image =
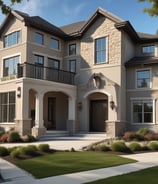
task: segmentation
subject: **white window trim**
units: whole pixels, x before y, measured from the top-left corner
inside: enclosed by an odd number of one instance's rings
[[[156,114],[156,111],[155,113],[156,107],[156,100],[155,102],[156,99],[142,97],[140,98],[133,98],[129,99],[131,100],[131,124],[134,125],[152,125],[156,124],[156,116],[155,118]],[[133,103],[136,102],[149,102],[147,101],[151,101],[153,105],[153,115],[152,119],[153,117],[153,122],[149,123],[143,123],[145,122],[140,123],[136,122],[138,123],[134,123],[133,118]]]
[[[135,89],[140,90],[152,89],[152,68],[142,68],[140,69],[141,68],[135,70]],[[145,87],[139,88],[137,86],[137,72],[140,71],[144,71],[145,70],[149,70],[150,72],[150,83],[149,87]]]

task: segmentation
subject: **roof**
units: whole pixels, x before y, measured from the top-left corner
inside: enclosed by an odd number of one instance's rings
[[[145,56],[143,57],[135,57],[126,62],[125,65],[127,67],[136,66],[141,65],[145,65],[158,64],[158,57],[149,56]]]

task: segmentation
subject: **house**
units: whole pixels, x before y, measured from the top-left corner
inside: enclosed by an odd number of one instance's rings
[[[38,16],[31,16],[19,11],[12,11],[5,19],[0,28],[0,125],[1,129],[9,130],[13,128],[22,135],[29,134],[39,137],[43,135],[48,131],[60,130],[67,131],[71,134],[78,132],[104,132],[109,136],[114,137],[122,134],[128,130],[136,130],[143,127],[147,127],[154,131],[158,131],[158,35],[145,34],[136,32],[129,21],[125,21],[102,8],[98,8],[90,18],[86,21],[79,22],[61,27],[57,27]]]

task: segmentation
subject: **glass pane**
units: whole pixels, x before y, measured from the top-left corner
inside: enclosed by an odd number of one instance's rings
[[[57,49],[58,51],[59,47],[59,40],[53,39],[51,39],[51,48]]]
[[[8,102],[8,93],[2,93],[0,94],[1,98],[0,103],[3,104],[7,104]]]
[[[76,72],[76,60],[70,60],[70,72]]]
[[[9,95],[9,103],[15,103],[15,92],[10,92]]]
[[[15,114],[15,104],[11,104],[13,105],[9,105],[9,114],[8,121],[10,122],[14,122]]]
[[[43,45],[43,35],[39,33],[35,33],[34,39],[35,43]]]
[[[73,44],[69,45],[69,55],[75,55],[76,53],[76,44]]]
[[[133,123],[142,123],[142,113],[133,113]]]
[[[147,102],[145,103],[144,104],[144,112],[153,112],[153,107],[152,103],[148,102]]]
[[[140,103],[135,103],[137,104],[133,104],[133,112],[142,112],[142,104]]]
[[[153,121],[152,116],[153,118],[153,114],[151,113],[144,113],[144,123],[152,123]]]
[[[1,111],[2,114],[2,122],[7,122],[7,105],[2,105],[1,108],[2,113]]]

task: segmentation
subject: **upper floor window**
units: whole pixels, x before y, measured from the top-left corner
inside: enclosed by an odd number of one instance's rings
[[[12,57],[4,59],[3,66],[3,77],[15,75],[17,74],[17,65],[19,62],[19,58],[21,57],[17,56],[13,56],[15,57]]]
[[[35,55],[35,64],[44,65],[44,57],[40,55]]]
[[[51,44],[50,42],[51,48],[58,50],[59,50],[59,40],[52,38],[51,39]]]
[[[69,47],[69,55],[76,55],[76,44],[70,44]]]
[[[104,36],[103,38],[99,38],[95,40],[95,63],[98,64],[102,63],[106,63],[106,39]]]
[[[40,33],[37,33],[37,31],[34,35],[34,39],[35,43],[42,45],[44,45],[44,35]]]
[[[76,60],[70,60],[69,63],[69,71],[75,73],[76,71]]]
[[[3,41],[4,45],[4,48],[12,46],[20,43],[21,41],[21,31],[18,31],[11,33],[5,36],[4,37],[4,43]]]
[[[138,70],[137,73],[137,88],[150,88],[150,82],[151,80],[150,75],[151,77],[150,70],[148,69],[146,70]]]
[[[142,49],[142,53],[145,54],[153,54],[155,51],[155,46],[154,45],[150,45],[148,46],[143,46]]]
[[[55,69],[59,69],[60,67],[60,61],[55,59],[49,58],[48,59],[48,67],[54,68]]]
[[[153,121],[153,105],[152,101],[134,101],[133,104],[133,123],[152,123]]]

